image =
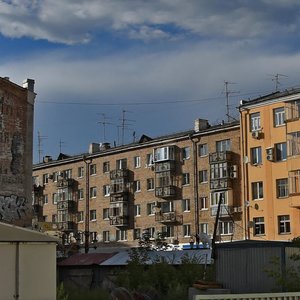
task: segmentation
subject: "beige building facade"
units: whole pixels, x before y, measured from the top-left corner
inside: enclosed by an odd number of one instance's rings
[[[249,101],[242,101],[240,106],[241,122],[241,128],[242,168],[244,181],[243,188],[243,199],[245,200],[244,225],[246,229],[245,236],[250,239],[269,240],[291,240],[296,237],[300,236],[300,124],[300,90],[292,90],[283,92],[279,92]]]
[[[31,179],[32,161],[33,129],[33,122],[34,100],[36,95],[34,92],[34,80],[28,79],[23,82],[23,86],[20,86],[10,81],[8,77],[0,78],[0,179],[0,220],[19,225],[31,225],[32,213],[31,197],[32,191],[32,183]]]
[[[190,237],[198,233],[206,233],[212,237],[219,205],[219,217],[216,241],[241,240],[244,236],[242,213],[240,156],[240,122],[210,126],[206,120],[198,119],[195,123],[195,129],[153,139],[143,135],[138,142],[122,146],[112,147],[107,143],[90,145],[89,153],[70,157],[61,154],[56,161],[47,156],[42,163],[33,166],[34,198],[37,226],[47,224],[63,232],[68,236],[74,236],[80,242],[84,242],[85,234],[89,234],[90,242],[96,241],[101,243],[120,242],[130,245],[136,245],[140,237],[146,232],[154,239],[159,233],[163,233],[169,243],[189,243]]]

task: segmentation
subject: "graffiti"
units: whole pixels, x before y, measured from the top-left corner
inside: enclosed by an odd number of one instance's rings
[[[28,201],[27,201],[25,197],[18,197],[17,195],[11,194],[13,195],[7,196],[0,195],[0,220],[10,221],[22,219],[22,216],[26,216],[26,210],[28,210],[27,206],[26,206]]]
[[[23,148],[23,141],[22,137],[19,133],[15,133],[13,136],[11,147],[11,149],[12,159],[10,168],[13,175],[14,174],[15,175],[20,173],[24,149]]]

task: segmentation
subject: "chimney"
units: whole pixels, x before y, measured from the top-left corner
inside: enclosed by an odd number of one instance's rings
[[[200,132],[198,131],[203,130],[209,128],[210,126],[208,122],[208,120],[202,119],[196,119],[194,125],[194,131],[196,132]]]
[[[27,79],[23,81],[23,88],[28,89],[28,91],[34,92],[34,87],[35,81],[32,79]]]
[[[105,143],[101,143],[100,142],[99,147],[101,151],[105,150],[110,149],[110,143],[106,142]]]
[[[52,161],[52,157],[48,155],[44,157],[43,160],[44,163],[48,163],[48,162]]]
[[[91,143],[89,146],[89,154],[92,154],[100,151],[100,144],[98,143]]]

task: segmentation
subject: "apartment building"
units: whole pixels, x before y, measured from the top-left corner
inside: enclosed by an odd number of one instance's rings
[[[251,239],[274,240],[290,240],[300,235],[300,117],[300,89],[293,89],[282,92],[278,92],[248,101],[241,101],[240,109],[241,121],[242,174],[244,179],[243,190],[243,199],[245,199],[244,228],[247,228],[246,237]]]
[[[188,243],[191,235],[201,232],[213,235],[219,201],[219,211],[218,228],[216,237],[218,241],[240,240],[244,234],[242,213],[240,156],[240,122],[210,126],[206,120],[197,119],[194,129],[156,138],[143,135],[138,142],[122,146],[112,147],[107,143],[99,144],[91,144],[88,153],[70,157],[62,154],[55,160],[47,156],[42,163],[33,166],[34,191],[34,202],[37,224],[51,224],[68,235],[72,235],[82,242],[89,236],[90,242],[97,241],[107,243],[117,240],[135,246],[138,240],[145,231],[154,239],[159,232],[164,233],[168,242]]]
[[[33,122],[34,100],[36,95],[34,92],[34,80],[28,79],[23,82],[23,86],[20,86],[10,81],[8,77],[0,78],[0,178],[0,220],[18,225],[31,226],[32,214],[32,207],[31,203],[32,195],[32,180],[31,182],[33,131]]]

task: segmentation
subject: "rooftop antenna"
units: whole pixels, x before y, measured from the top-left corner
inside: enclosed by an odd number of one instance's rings
[[[279,80],[279,77],[288,77],[287,75],[276,73],[278,74],[273,75],[269,75],[273,77],[272,80],[273,81],[275,82],[275,92],[278,92],[279,90],[279,85],[281,84]]]
[[[227,121],[230,122],[230,119],[237,120],[231,116],[230,115],[230,111],[229,98],[230,94],[233,94],[238,93],[240,92],[231,91],[228,89],[228,85],[231,84],[237,84],[232,82],[226,81],[224,81],[225,90],[226,100],[226,111]]]
[[[98,122],[99,124],[103,125],[103,142],[107,141],[106,140],[106,125],[113,125],[113,123],[107,122],[106,114],[104,113],[100,114],[102,115],[102,120]]]
[[[122,138],[121,143],[122,141],[122,145],[124,145],[124,139],[125,129],[126,129],[130,128],[126,126],[132,125],[130,124],[125,123],[128,121],[131,122],[135,122],[135,120],[126,119],[125,116],[126,113],[131,111],[122,110],[122,114],[121,125],[120,127],[122,128]]]
[[[66,143],[60,139],[59,142],[59,148],[60,152],[58,153],[62,153],[62,145]]]
[[[38,131],[38,153],[39,163],[41,163],[41,157],[43,152],[42,147],[42,141],[45,139],[47,139],[47,136],[42,136],[40,133],[40,131]]]

